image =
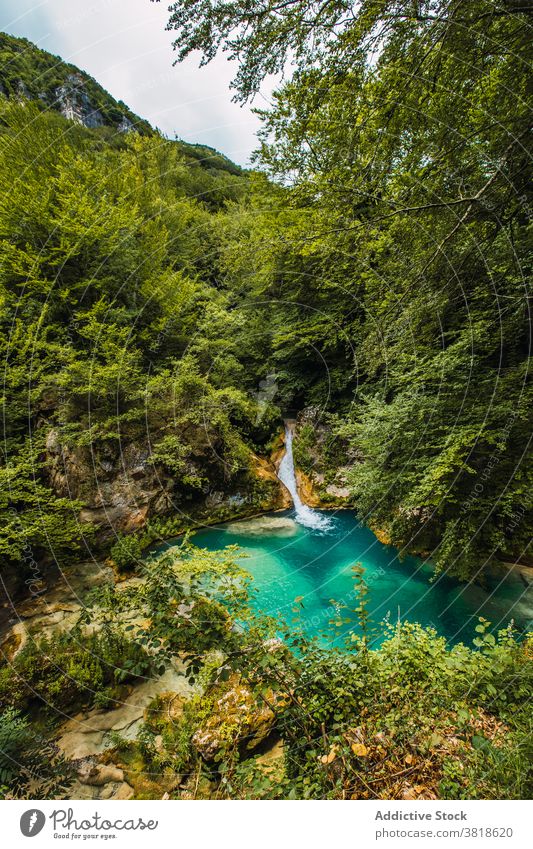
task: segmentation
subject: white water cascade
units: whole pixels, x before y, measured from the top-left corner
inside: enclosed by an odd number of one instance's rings
[[[294,466],[292,445],[293,439],[293,429],[290,424],[286,424],[285,429],[285,453],[281,461],[278,472],[278,477],[288,490],[292,498],[296,515],[295,518],[298,523],[306,527],[319,530],[328,530],[331,526],[331,521],[303,503],[298,492]]]

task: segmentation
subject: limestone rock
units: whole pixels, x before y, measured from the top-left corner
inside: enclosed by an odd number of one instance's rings
[[[205,760],[213,760],[217,754],[230,740],[248,751],[253,751],[262,743],[271,732],[274,721],[274,714],[267,705],[258,705],[249,689],[240,683],[234,683],[216,702],[215,711],[193,735],[192,743]]]
[[[100,111],[93,106],[86,91],[83,78],[78,74],[74,73],[69,75],[64,84],[56,89],[55,96],[61,112],[66,118],[91,128],[102,126],[104,122]]]
[[[102,786],[109,783],[118,783],[123,782],[124,778],[123,770],[111,764],[91,764],[86,760],[78,772],[78,776],[81,783],[93,786]]]
[[[126,782],[122,782],[114,793],[112,798],[121,800],[125,800],[132,799],[134,795],[134,791],[132,787]],[[100,797],[103,798],[103,796]]]
[[[123,447],[120,453],[102,448],[96,457],[85,447],[72,448],[62,443],[59,432],[53,428],[48,434],[46,442],[48,478],[56,494],[85,501],[85,505],[80,512],[80,521],[101,528],[101,540],[113,539],[117,530],[130,532],[144,526],[147,516],[167,511],[171,502],[171,494],[165,490],[168,483],[172,488],[172,482],[160,480],[157,471],[150,462],[148,447],[131,443]]]
[[[33,593],[17,606],[18,619],[6,634],[6,655],[10,651],[9,660],[11,661],[22,649],[27,642],[29,636],[34,634],[36,638],[50,637],[52,634],[71,629],[79,617],[80,602],[89,590],[112,578],[112,569],[96,561],[85,561],[78,564],[64,567],[58,579],[52,587],[43,595]]]
[[[111,782],[101,786],[96,786],[85,784],[78,780],[69,788],[68,797],[69,800],[106,800],[111,799],[126,800],[134,798],[134,790],[126,781],[116,782]]]
[[[111,747],[110,732],[117,732],[123,739],[134,740],[143,721],[145,709],[154,698],[161,693],[172,691],[183,696],[190,696],[193,690],[188,683],[181,668],[176,665],[169,667],[163,675],[136,685],[121,705],[113,710],[93,710],[86,713],[76,715],[62,726],[57,745],[68,759],[78,759],[99,754]]]
[[[285,771],[285,752],[283,740],[277,740],[271,747],[261,754],[255,757],[255,763],[259,766],[261,770],[273,783],[278,782],[283,778]]]

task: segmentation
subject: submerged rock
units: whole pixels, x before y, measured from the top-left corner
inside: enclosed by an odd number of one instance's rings
[[[294,520],[288,517],[281,517],[262,516],[251,519],[234,522],[226,525],[226,530],[230,533],[240,534],[253,536],[255,535],[259,536],[265,534],[275,534],[281,536],[294,536],[298,531],[298,525]]]

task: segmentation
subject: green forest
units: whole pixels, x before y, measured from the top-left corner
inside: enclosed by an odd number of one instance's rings
[[[455,645],[415,622],[387,623],[382,645],[372,649],[365,572],[354,562],[354,617],[362,632],[341,651],[308,639],[297,624],[302,602],[294,600],[295,623],[277,623],[249,606],[255,589],[237,552],[210,553],[194,547],[186,532],[178,553],[144,559],[151,546],[194,527],[286,507],[268,463],[279,446],[285,416],[296,417],[295,462],[314,484],[322,506],[347,506],[397,549],[431,559],[435,574],[482,584],[506,562],[533,568],[529,547],[533,530],[532,393],[530,376],[532,221],[531,6],[508,0],[364,0],[359,2],[181,0],[168,11],[179,61],[199,51],[205,64],[221,52],[237,60],[233,91],[236,101],[252,101],[266,77],[290,69],[265,110],[252,169],[241,168],[211,148],[167,139],[83,74],[80,84],[102,121],[95,127],[61,115],[55,92],[79,71],[20,39],[0,36],[0,340],[3,377],[0,470],[0,572],[6,600],[0,612],[0,794],[5,798],[77,798],[80,767],[57,740],[67,717],[117,710],[134,688],[181,669],[182,691],[164,687],[153,694],[134,740],[113,730],[94,770],[116,771],[137,798],[386,799],[529,798],[531,794],[533,638],[480,620],[474,645]],[[89,573],[93,563],[106,564],[106,580],[90,587],[65,627],[41,632],[35,606],[49,599],[62,575]],[[346,494],[337,499],[323,490],[343,469]]]

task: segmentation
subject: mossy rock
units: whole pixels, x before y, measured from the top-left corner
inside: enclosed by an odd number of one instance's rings
[[[201,724],[192,735],[192,744],[198,753],[208,762],[216,760],[226,748],[238,746],[245,754],[254,751],[264,742],[271,733],[274,725],[274,714],[266,704],[258,704],[250,690],[243,684],[233,677],[223,692],[214,697],[212,713]]]

